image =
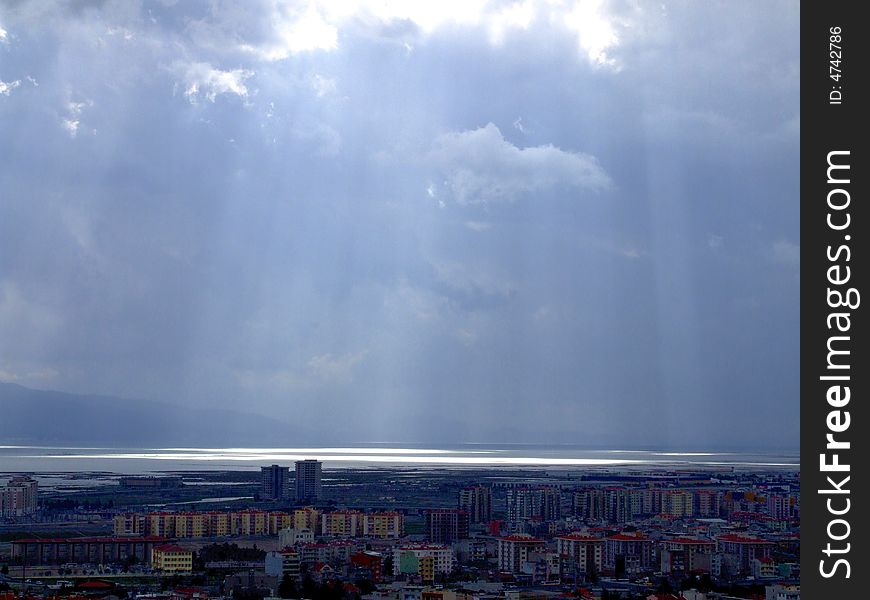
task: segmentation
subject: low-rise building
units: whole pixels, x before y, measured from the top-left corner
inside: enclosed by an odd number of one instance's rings
[[[421,569],[430,565],[433,570],[433,575],[438,573],[449,574],[453,569],[453,552],[447,545],[433,544],[403,544],[393,548],[393,575],[410,574],[422,575]],[[421,561],[428,557],[431,561]]]
[[[800,600],[800,586],[796,585],[773,585],[765,587],[765,600]]]
[[[163,544],[152,548],[152,568],[167,573],[188,573],[192,571],[192,563],[193,555],[192,551],[185,549],[173,544]]]
[[[777,577],[777,572],[776,565],[773,559],[769,557],[764,557],[760,558],[752,559],[752,569],[751,567],[752,576],[758,579],[771,579]]]
[[[315,541],[313,533],[310,529],[302,529],[286,528],[279,531],[279,547],[282,548],[292,547],[299,543],[306,543]]]
[[[265,570],[266,574],[275,576],[281,579],[286,576],[294,580],[298,580],[301,574],[299,553],[294,550],[284,549],[286,550],[269,552],[265,555]]]
[[[379,553],[370,551],[362,551],[350,555],[350,564],[364,577],[369,579],[374,582],[379,582],[383,574],[383,555]]]

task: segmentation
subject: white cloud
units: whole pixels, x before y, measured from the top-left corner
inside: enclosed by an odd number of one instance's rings
[[[9,96],[13,90],[20,86],[20,80],[16,80],[9,82],[5,82],[0,79],[0,94],[7,96]]]
[[[113,37],[116,36],[121,36],[126,41],[131,41],[134,37],[134,33],[130,30],[124,27],[107,27],[106,34]]]
[[[196,62],[183,65],[176,65],[176,70],[182,73],[185,87],[184,95],[192,104],[196,104],[201,95],[211,102],[215,102],[217,96],[223,94],[234,94],[242,98],[248,98],[249,91],[244,82],[255,74],[252,70],[238,69],[226,71],[218,69],[208,63]]]
[[[285,59],[292,55],[319,50],[328,51],[338,47],[338,29],[326,20],[312,1],[304,12],[297,11],[285,5],[273,4],[270,21],[273,25],[272,38],[260,44],[243,44],[241,48],[256,55],[265,61],[276,61]]]
[[[2,25],[0,25],[0,42],[4,43],[8,42],[8,34],[7,30],[4,29]]]
[[[579,47],[591,63],[598,66],[618,67],[615,59],[608,54],[609,50],[617,45],[620,41],[612,20],[605,10],[605,4],[603,0],[580,0],[564,18],[565,25],[577,34]]]
[[[549,0],[545,2],[530,0],[455,0],[386,2],[382,0],[358,0],[350,2],[337,2],[333,0],[312,0],[302,3],[290,3],[279,0],[261,0],[259,4],[252,2],[241,5],[221,4],[214,5],[208,18],[191,23],[189,29],[197,42],[211,49],[241,51],[264,61],[280,61],[303,53],[332,51],[338,49],[343,31],[401,43],[409,55],[413,51],[415,43],[447,27],[461,27],[487,39],[494,46],[505,45],[512,33],[527,30],[540,24],[576,37],[580,55],[596,66],[619,66],[611,54],[620,43],[620,36],[632,31],[633,21],[621,18],[605,0]]]
[[[527,30],[536,16],[535,3],[530,1],[525,2],[517,2],[509,4],[494,12],[488,20],[487,26],[491,43],[495,45],[503,43],[508,31],[514,29]]]
[[[78,129],[80,122],[79,120],[71,119],[63,119],[61,123],[62,127],[68,132],[71,138],[75,138],[77,135]]]
[[[61,118],[61,125],[69,134],[71,138],[76,138],[78,133],[79,127],[81,123],[80,116],[85,108],[93,106],[93,102],[89,100],[88,101],[78,102],[71,101],[67,103],[67,115]]]
[[[565,151],[551,145],[520,148],[507,141],[495,125],[490,123],[483,128],[441,135],[434,142],[429,158],[443,175],[445,185],[459,204],[469,204],[500,201],[513,201],[533,193],[560,187],[594,190],[607,189],[612,181],[593,156]]]

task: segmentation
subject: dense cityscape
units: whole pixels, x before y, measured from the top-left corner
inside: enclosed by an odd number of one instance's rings
[[[378,468],[325,470],[318,460],[302,460],[290,466],[272,465],[257,471],[168,472],[126,476],[105,473],[53,474],[51,486],[40,490],[40,475],[12,474],[0,493],[3,522],[0,532],[0,599],[146,598],[156,600],[302,598],[316,600],[518,600],[644,598],[652,600],[750,598],[793,600],[799,598],[800,500],[797,472],[782,470],[688,469],[614,470]]]

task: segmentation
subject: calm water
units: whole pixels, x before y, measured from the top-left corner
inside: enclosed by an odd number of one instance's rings
[[[98,448],[69,448],[18,446],[0,446],[0,473],[21,472],[43,473],[62,472],[108,472],[129,474],[181,470],[227,470],[254,469],[274,463],[287,464],[297,460],[312,458],[322,460],[325,468],[416,467],[462,468],[487,467],[536,467],[570,469],[587,468],[650,469],[663,468],[779,469],[799,470],[798,452],[764,453],[738,452],[677,452],[642,450],[594,450],[568,446],[515,446],[467,445],[438,448],[426,447],[412,448],[381,445],[371,446],[307,448]]]

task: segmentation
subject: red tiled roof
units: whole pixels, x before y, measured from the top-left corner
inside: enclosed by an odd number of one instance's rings
[[[182,552],[189,552],[189,550],[184,549],[179,546],[171,544],[166,544],[154,547],[154,550],[161,552],[171,552],[175,553]]]
[[[640,535],[629,535],[620,533],[608,537],[607,539],[611,540],[622,541],[649,541],[649,539],[644,536]]]
[[[596,537],[594,536],[576,533],[572,533],[560,536],[556,539],[583,541],[603,541],[603,538]]]
[[[683,544],[690,544],[711,545],[715,543],[715,542],[711,540],[690,538],[684,537],[678,537],[665,540],[667,542]]]
[[[109,582],[98,580],[89,580],[77,584],[75,587],[81,589],[81,588],[90,589],[109,589],[115,586],[114,584]]]
[[[529,536],[521,535],[510,535],[499,539],[506,541],[511,541],[539,543],[543,543],[543,540]]]

